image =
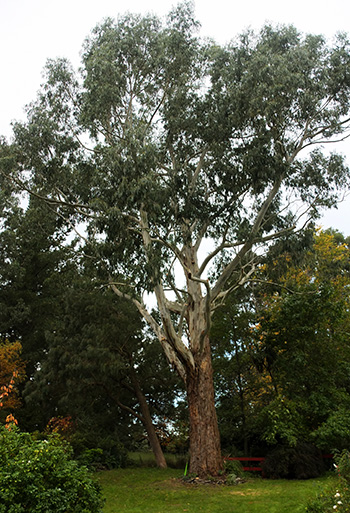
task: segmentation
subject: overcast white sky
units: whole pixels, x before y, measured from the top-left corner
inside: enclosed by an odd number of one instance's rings
[[[0,0],[0,44],[1,52],[0,107],[0,135],[11,136],[10,120],[24,118],[23,107],[34,98],[41,82],[41,73],[47,58],[66,57],[75,65],[79,66],[79,54],[83,40],[94,26],[105,17],[115,17],[127,11],[140,13],[151,12],[164,16],[177,2],[173,0],[131,0],[124,2],[117,0],[99,0],[92,2],[87,0]],[[280,0],[259,0],[241,1],[227,0],[195,0],[196,15],[202,25],[201,35],[209,36],[223,44],[248,27],[259,29],[265,22],[293,24],[302,32],[320,33],[331,39],[337,31],[350,32],[350,0],[295,0],[291,2],[284,2]],[[340,230],[346,235],[350,235],[350,196],[338,209],[327,214],[321,222],[325,228],[331,226]],[[339,146],[339,150],[347,155],[350,165],[350,139]]]

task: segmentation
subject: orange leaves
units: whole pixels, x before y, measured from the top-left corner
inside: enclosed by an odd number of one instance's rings
[[[56,417],[52,417],[49,421],[47,425],[46,430],[51,433],[55,433],[59,434],[65,438],[65,439],[69,439],[70,435],[74,432],[75,424],[71,416],[63,417],[60,416]]]
[[[18,424],[18,422],[16,418],[11,414],[9,414],[6,418],[5,424],[5,428],[9,430],[11,430],[12,426],[15,425],[17,426]]]
[[[16,385],[24,380],[25,376],[25,362],[20,357],[22,346],[18,341],[14,342],[10,342],[6,340],[4,343],[0,344],[0,408],[14,408],[18,407],[19,403],[18,395]]]
[[[18,371],[14,371],[10,381],[8,385],[4,385],[0,387],[0,407],[3,407],[4,405],[2,400],[10,395],[14,387],[15,383],[15,381],[18,375]]]

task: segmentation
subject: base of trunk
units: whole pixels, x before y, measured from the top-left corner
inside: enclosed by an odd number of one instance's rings
[[[190,374],[187,379],[187,392],[189,408],[190,426],[190,473],[196,473],[199,477],[212,476],[217,476],[223,468],[223,462],[221,454],[220,439],[215,406],[213,380],[213,376],[210,351],[209,349],[202,356],[196,372]]]

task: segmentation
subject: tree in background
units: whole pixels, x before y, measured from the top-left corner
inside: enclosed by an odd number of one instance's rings
[[[19,407],[20,403],[20,399],[18,395],[18,384],[24,381],[25,377],[25,363],[21,357],[22,346],[18,341],[12,342],[6,340],[0,343],[0,414],[2,418],[3,412],[8,419],[9,415],[13,416],[11,412]]]
[[[46,349],[45,332],[51,329],[55,323],[60,305],[60,296],[66,284],[65,280],[72,260],[69,245],[64,246],[65,233],[57,234],[59,223],[56,215],[48,209],[46,205],[32,197],[27,208],[17,206],[6,211],[3,218],[3,228],[0,232],[0,245],[1,249],[0,268],[0,332],[2,339],[17,340],[22,341],[23,357],[27,363],[26,370],[28,377],[32,376]]]
[[[270,443],[282,442],[294,445],[299,440],[313,442],[324,450],[341,449],[348,443],[350,438],[348,409],[350,398],[349,363],[350,359],[349,322],[350,251],[348,242],[341,234],[330,231],[315,233],[313,248],[304,255],[302,265],[294,266],[290,254],[285,253],[273,260],[263,271],[275,277],[281,273],[273,293],[266,293],[262,297],[262,308],[255,331],[256,341],[256,351],[255,358],[262,377],[268,377],[269,385],[267,392],[269,399],[260,412],[261,426],[264,439]]]
[[[170,13],[164,25],[158,18],[127,15],[116,22],[109,19],[96,27],[84,43],[81,75],[77,77],[66,60],[48,61],[44,83],[37,101],[28,107],[28,123],[15,125],[13,150],[18,164],[13,167],[12,179],[48,203],[76,230],[83,221],[87,229],[81,240],[116,294],[131,301],[155,333],[172,367],[176,369],[186,387],[190,421],[190,471],[201,475],[218,473],[222,466],[213,388],[211,350],[209,336],[212,312],[224,301],[229,292],[250,280],[260,257],[275,240],[300,228],[300,211],[308,217],[317,216],[318,208],[335,204],[341,189],[348,186],[349,173],[340,155],[322,153],[319,143],[343,139],[349,126],[349,41],[342,34],[330,48],[321,36],[303,36],[291,27],[264,27],[259,34],[246,33],[224,48],[195,36],[197,26],[190,4],[181,4]],[[144,301],[144,294],[154,292],[159,315],[154,316]],[[216,261],[216,271],[208,279],[208,267]]]
[[[222,445],[226,453],[238,452],[249,455],[252,442],[252,428],[255,416],[253,402],[256,398],[257,391],[255,386],[256,380],[256,375],[251,353],[251,327],[255,322],[254,298],[250,287],[243,287],[227,297],[224,305],[217,309],[213,317],[210,335],[212,347],[216,400]]]
[[[109,426],[114,415],[113,437],[118,438],[117,431],[125,432],[125,426],[130,425],[130,413],[146,427],[159,466],[165,466],[165,460],[156,434],[148,404],[154,394],[159,398],[164,393],[172,406],[173,391],[165,392],[165,385],[174,382],[161,364],[158,352],[150,347],[152,364],[143,363],[143,368],[150,371],[141,384],[136,378],[141,368],[140,361],[136,364],[139,371],[133,373],[133,383],[130,382],[133,365],[132,361],[137,352],[141,354],[140,346],[142,323],[136,309],[106,292],[97,275],[85,277],[92,269],[88,258],[84,260],[71,252],[76,241],[66,242],[66,231],[56,213],[36,198],[31,198],[26,208],[19,206],[14,190],[9,190],[7,196],[8,207],[2,211],[2,229],[0,235],[1,252],[0,315],[0,331],[2,338],[21,339],[26,362],[26,372],[29,378],[25,390],[20,390],[26,400],[22,403],[18,416],[21,426],[31,430],[44,429],[49,419],[60,411],[65,400],[64,413],[82,417],[79,430],[91,433],[91,422],[98,423],[101,433],[104,421]],[[124,403],[118,399],[116,389],[121,383],[133,390],[134,398],[130,399],[130,390],[125,394]],[[112,396],[115,403],[115,409],[106,407]],[[89,409],[86,404],[87,395],[95,406]],[[147,400],[141,390],[147,382]],[[163,379],[158,379],[158,385],[153,384],[158,372]],[[41,392],[34,395],[34,401],[28,400],[39,387]],[[120,417],[120,407],[129,413]],[[101,403],[94,417],[97,401]],[[97,394],[93,392],[94,387],[100,390]],[[106,438],[111,429],[106,427]],[[125,374],[130,383],[125,384]],[[141,403],[143,412],[138,411]],[[78,400],[77,391],[82,394]],[[110,375],[116,373],[112,381]]]
[[[64,303],[63,314],[54,332],[48,335],[47,353],[32,381],[27,384],[25,391],[26,402],[40,406],[40,418],[46,423],[52,415],[73,415],[78,433],[83,443],[84,436],[87,444],[104,444],[107,439],[112,437],[129,448],[135,447],[135,439],[146,436],[159,468],[167,466],[157,434],[157,418],[172,417],[177,386],[175,376],[170,373],[159,347],[150,341],[145,344],[141,317],[132,304],[119,298],[108,289],[100,290],[97,279],[93,280],[81,270],[81,274],[77,273],[71,285],[63,297]]]

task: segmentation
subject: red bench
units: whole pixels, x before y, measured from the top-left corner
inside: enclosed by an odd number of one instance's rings
[[[234,460],[242,462],[244,471],[260,471],[261,473],[262,469],[261,466],[254,466],[255,461],[257,465],[259,463],[260,463],[265,460],[265,457],[227,457],[223,459],[226,461],[230,461]]]
[[[262,464],[260,463],[265,460],[265,457],[226,457],[225,456],[224,461],[230,461],[234,460],[239,461],[243,464],[243,469],[245,471],[253,472],[251,471],[258,471],[262,472],[262,470],[261,466],[254,466],[254,462]],[[325,459],[332,459],[334,455],[330,454],[326,454],[321,456]],[[244,466],[245,462],[247,466]]]

